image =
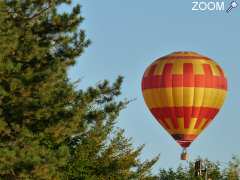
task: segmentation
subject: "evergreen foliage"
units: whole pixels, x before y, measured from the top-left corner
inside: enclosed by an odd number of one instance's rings
[[[116,119],[122,109],[126,107],[128,101],[120,101],[116,98],[121,94],[122,77],[118,77],[114,83],[110,84],[106,80],[86,90],[76,90],[76,84],[69,81],[67,74],[68,68],[76,63],[76,58],[80,57],[84,50],[90,43],[80,25],[83,20],[80,6],[76,5],[70,12],[58,13],[58,7],[63,4],[71,4],[71,0],[1,0],[0,5],[0,123],[0,179],[85,179],[90,180],[105,179],[152,179],[151,168],[158,158],[141,162],[139,156],[143,147],[132,148],[131,140],[124,137],[123,130],[116,128]]]
[[[233,158],[228,164],[224,163],[216,162],[212,162],[206,159],[205,160],[201,159],[204,164],[201,174],[196,174],[197,170],[196,172],[195,162],[189,162],[187,166],[185,168],[181,165],[175,170],[171,168],[166,170],[167,169],[160,169],[158,176],[156,179],[161,180],[205,180],[206,178],[209,180],[239,180],[240,176],[240,160],[237,156],[233,156]]]

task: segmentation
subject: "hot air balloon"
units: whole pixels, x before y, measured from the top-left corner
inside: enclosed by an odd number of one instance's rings
[[[186,150],[190,145],[207,126],[211,123],[223,104],[227,91],[227,80],[222,69],[216,62],[209,58],[193,52],[176,52],[160,58],[154,61],[145,71],[142,80],[142,91],[145,102],[150,111],[155,118],[183,149],[181,156],[181,160],[187,160],[188,155]]]

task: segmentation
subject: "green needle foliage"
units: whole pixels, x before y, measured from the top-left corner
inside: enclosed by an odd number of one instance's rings
[[[195,162],[189,162],[187,166],[185,167],[184,168],[181,164],[177,169],[172,169],[172,168],[165,170],[167,169],[160,169],[159,174],[157,178],[157,180],[206,180],[239,180],[240,178],[240,160],[238,156],[233,156],[232,160],[228,163],[212,162],[206,159],[205,160],[201,160],[205,162],[204,167],[202,167],[202,172],[199,174],[196,173]]]
[[[115,127],[117,117],[122,109],[126,107],[129,101],[120,101],[116,99],[121,93],[122,77],[118,77],[112,85],[105,81],[85,90],[76,90],[76,84],[69,81],[67,74],[68,68],[75,64],[76,60],[90,43],[80,25],[84,18],[80,14],[80,6],[76,5],[69,13],[58,13],[58,5],[71,4],[71,0],[1,0],[0,5],[0,175],[1,179],[76,179],[96,180],[117,179],[152,179],[151,168],[158,158],[142,162],[139,158],[143,147],[133,148],[130,140],[124,137],[122,130]]]

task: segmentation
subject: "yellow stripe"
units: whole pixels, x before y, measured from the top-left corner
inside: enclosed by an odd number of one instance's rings
[[[178,123],[179,127],[179,130],[184,130],[184,118],[182,116],[181,118],[177,118]]]
[[[195,88],[183,88],[183,106],[193,106],[193,104],[194,100],[199,98],[200,97],[194,96],[194,94]]]
[[[216,95],[216,97],[215,106],[219,105],[222,106],[224,102],[225,98],[227,94],[226,92],[224,95],[222,95],[218,92],[220,94]]]
[[[218,69],[216,64],[211,64],[211,66],[212,72],[214,76],[220,76],[221,75],[219,69]]]
[[[161,88],[147,89],[143,91],[143,95],[146,103],[151,110],[151,108],[172,107],[193,107],[191,106],[198,107],[208,107],[215,108],[219,109],[222,105],[226,94],[226,90],[209,88],[187,87],[181,88],[183,87],[178,87],[174,88]]]
[[[156,70],[155,68],[154,75],[159,75],[163,73],[163,69],[165,65],[165,63],[157,63]]]
[[[171,134],[187,134],[185,135],[189,134],[198,135],[202,132],[202,129],[165,129]]]
[[[173,88],[172,92],[173,91],[174,106],[178,106],[176,107],[182,106],[183,102],[183,87],[178,87],[180,88]]]
[[[201,120],[201,122],[198,129],[202,129],[207,120],[204,118]]]
[[[182,61],[177,61],[173,63],[173,67],[172,72],[174,74],[183,74],[183,65]]]
[[[202,64],[200,65],[195,63],[194,65],[193,63],[193,73],[196,74],[201,75],[205,74],[204,71]]]
[[[169,129],[164,128],[171,134],[188,134],[199,135],[202,131],[203,130],[202,127],[205,123],[206,121],[206,119],[202,119],[201,123],[199,127],[200,128],[194,129],[194,128],[197,121],[197,118],[191,118],[190,123],[190,124],[189,128],[184,129],[184,118],[177,118],[178,123],[180,128],[176,129],[173,127],[172,127]],[[167,121],[170,122],[170,120]]]
[[[143,95],[146,103],[149,108],[156,107],[166,107],[164,106],[168,105],[172,107],[174,106],[172,93],[172,89],[170,87],[169,89],[165,88],[158,88],[156,89],[148,89],[143,91]]]
[[[192,129],[193,130],[197,121],[197,118],[191,118],[190,123],[189,129]]]
[[[202,105],[204,107],[210,107],[219,108],[223,105],[225,96],[226,96],[226,90],[222,90],[210,89],[209,87],[209,90],[205,89],[204,91],[205,91],[204,97]]]
[[[194,107],[198,107],[202,106],[204,98],[204,91],[208,89],[205,88],[194,88],[194,98],[195,96],[193,104]]]
[[[171,59],[160,59],[154,62],[157,66],[155,71],[154,74],[155,75],[162,75],[164,67],[167,63],[169,63],[173,64],[172,74],[183,74],[183,64],[188,63],[192,64],[193,66],[193,72],[194,74],[203,75],[204,73],[203,64],[209,64],[212,70],[214,76],[220,76],[220,72],[218,68],[217,69],[217,64],[213,61],[212,61],[201,59],[196,58],[196,59],[191,60],[177,59],[179,60]]]

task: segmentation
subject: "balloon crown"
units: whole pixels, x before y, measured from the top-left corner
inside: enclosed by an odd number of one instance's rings
[[[176,60],[180,59],[184,59],[191,58],[193,61],[195,57],[196,58],[202,58],[206,60],[210,60],[213,61],[213,60],[196,52],[192,51],[177,51],[172,53],[171,53],[167,55],[157,59],[157,60],[161,59],[170,58]]]

